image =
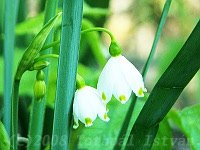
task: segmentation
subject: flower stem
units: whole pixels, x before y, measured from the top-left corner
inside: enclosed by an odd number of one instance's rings
[[[14,80],[13,90],[13,94],[11,108],[11,137],[10,141],[11,139],[10,148],[12,150],[17,150],[17,136],[18,130],[17,132],[18,128],[18,108],[19,94],[19,90],[20,80]]]
[[[40,60],[42,60],[46,58],[59,58],[59,55],[55,54],[46,54],[41,56],[40,56],[34,59],[34,62],[36,62]]]
[[[46,45],[43,47],[42,48],[40,51],[40,52],[52,47],[60,43],[60,40],[56,40],[58,41],[55,41],[47,45]]]
[[[107,33],[110,37],[112,42],[116,41],[114,35],[107,29],[99,27],[94,27],[96,28],[92,28],[86,29],[81,31],[81,34],[84,34],[90,32],[97,31],[101,31]]]

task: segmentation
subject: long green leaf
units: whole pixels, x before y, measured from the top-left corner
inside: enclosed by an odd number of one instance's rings
[[[7,131],[9,136],[10,136],[10,132],[11,110],[11,95],[12,91],[13,65],[14,52],[15,38],[15,32],[16,16],[18,8],[18,0],[6,0],[5,3],[5,13],[4,29],[4,52],[4,115],[3,122]]]
[[[57,82],[56,99],[54,117],[53,128],[52,141],[51,145],[53,150],[67,150],[69,146],[69,140],[71,129],[72,121],[71,123],[72,115],[72,103],[75,90],[75,86],[77,69],[78,60],[78,56],[80,41],[81,24],[82,18],[83,4],[83,0],[63,0],[63,17],[62,21],[61,40],[60,52]]]
[[[159,123],[165,116],[171,108],[183,90],[199,69],[200,67],[200,41],[200,21],[199,21],[191,34],[175,58],[169,66],[156,84],[151,93],[148,99],[138,117],[133,127],[131,132],[132,138],[128,138],[128,142],[134,141],[134,145],[126,147],[126,150],[131,149],[150,149],[154,140],[157,131],[159,126]],[[148,139],[150,144],[145,147],[144,144]],[[151,137],[150,139],[147,137]]]

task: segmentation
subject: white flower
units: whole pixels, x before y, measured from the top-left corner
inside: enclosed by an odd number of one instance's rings
[[[131,92],[132,91],[139,97],[143,97],[146,90],[144,87],[144,84],[142,76],[139,71],[135,68],[133,64],[128,61],[125,57],[120,54],[120,55],[113,57],[110,58],[104,68],[100,76],[98,81],[97,88],[100,93],[102,97],[102,101],[106,103],[110,101],[111,98],[113,94],[114,95],[116,99],[120,101],[122,104],[126,103],[129,98],[130,98]]]
[[[87,127],[91,126],[93,121],[96,119],[97,115],[103,120],[107,122],[108,120],[109,122],[109,118],[107,115],[106,109],[106,105],[101,102],[101,98],[97,90],[96,89],[89,86],[84,86],[81,88],[76,90],[73,105],[73,106],[74,126],[72,127],[76,129],[79,125],[78,120],[85,124],[86,128]]]

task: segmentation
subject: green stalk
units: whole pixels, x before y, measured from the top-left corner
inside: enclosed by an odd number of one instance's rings
[[[10,136],[10,131],[11,113],[11,101],[12,97],[11,96],[12,90],[12,86],[13,68],[14,51],[15,39],[15,31],[16,17],[18,5],[18,0],[6,0],[5,3],[5,19],[4,30],[5,28],[4,35],[4,62],[4,79],[5,83],[4,84],[4,110],[3,123],[9,136]]]
[[[156,48],[162,32],[167,16],[171,3],[171,0],[167,0],[164,7],[161,18],[159,25],[157,29],[155,37],[153,43],[149,56],[145,65],[143,69],[142,74],[144,79],[146,78],[146,74],[147,74],[149,68],[154,56]]]
[[[44,97],[41,102],[38,103],[36,99],[33,99],[32,110],[30,116],[29,131],[28,135],[29,139],[28,150],[40,150],[41,146],[42,137],[43,129],[44,118],[45,110],[45,103],[46,97]],[[45,15],[44,24],[46,24],[56,13],[57,5],[58,1],[56,0],[48,0],[46,3]],[[52,55],[48,53],[50,53],[50,49],[43,51],[39,54],[42,55],[36,59],[42,58],[45,58],[45,55]],[[49,34],[46,40],[45,44],[52,42],[53,36],[53,29]],[[48,68],[46,68],[47,69],[44,69],[45,77],[45,81],[47,84],[48,80]]]
[[[60,40],[56,41],[55,41],[51,43],[46,45],[43,47],[42,47],[41,51],[42,51],[55,46],[58,44],[60,44]]]
[[[63,11],[62,26],[61,39],[60,52],[58,70],[57,84],[56,95],[55,107],[53,127],[52,142],[51,144],[52,150],[67,150],[69,147],[69,141],[72,125],[72,106],[75,89],[76,77],[78,61],[78,56],[80,41],[81,23],[82,19],[83,7],[83,0],[63,0]]]
[[[11,150],[15,150],[19,149],[17,147],[17,141],[18,125],[18,107],[19,97],[18,93],[19,95],[19,90],[20,80],[14,80],[13,91],[13,98],[11,106],[11,128],[10,147]]]
[[[82,31],[81,30],[81,34],[85,34],[89,32],[97,31],[101,31],[107,33],[110,37],[112,42],[116,41],[114,35],[107,29],[100,27],[96,27],[92,28],[86,29]]]
[[[163,10],[160,22],[158,27],[156,33],[152,47],[148,58],[142,73],[142,75],[145,81],[146,75],[147,73],[154,56],[155,52],[158,42],[159,39],[161,35],[162,31],[163,28],[166,20],[169,9],[170,8],[171,0],[167,0],[163,9]],[[114,148],[116,150],[120,149],[122,145],[118,144],[118,142],[120,142],[122,137],[127,134],[127,131],[130,124],[130,120],[133,113],[135,104],[137,99],[138,98],[134,95],[132,99],[133,99],[129,107],[129,109],[126,115],[126,117],[123,125],[121,129],[118,137],[117,142]]]

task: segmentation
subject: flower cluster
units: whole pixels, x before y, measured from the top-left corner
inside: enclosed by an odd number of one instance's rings
[[[139,97],[143,97],[146,90],[144,86],[143,78],[139,71],[135,68],[133,64],[128,61],[125,57],[121,55],[121,49],[117,42],[111,42],[109,50],[111,57],[106,64],[101,73],[97,85],[97,89],[90,87],[85,85],[84,81],[78,74],[77,79],[77,89],[75,93],[74,101],[73,106],[74,126],[75,130],[79,125],[78,120],[85,124],[86,127],[91,126],[93,121],[94,121],[98,115],[102,120],[106,122],[110,120],[107,114],[106,105],[111,99],[112,95],[119,101],[124,105],[130,97],[132,91]]]

